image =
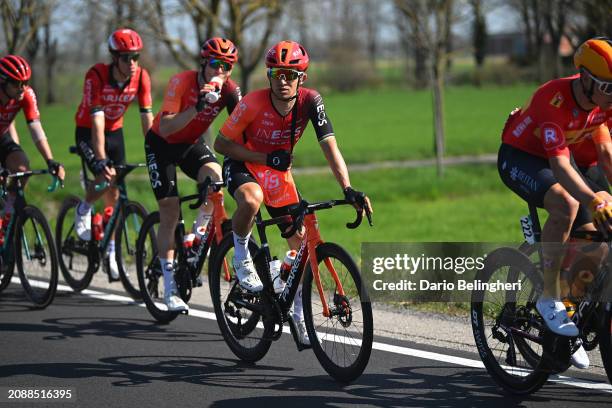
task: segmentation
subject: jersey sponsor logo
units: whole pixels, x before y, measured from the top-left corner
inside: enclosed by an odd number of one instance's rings
[[[168,89],[166,93],[168,97],[175,97],[176,95],[176,90],[181,81],[180,80],[179,78],[175,77],[170,80],[168,87]]]
[[[284,143],[290,139],[291,135],[291,129],[278,130],[269,130],[258,128],[256,134],[256,138],[264,141],[271,144],[280,144]],[[296,126],[295,133],[296,136],[300,134],[302,129]]]
[[[266,121],[265,119],[261,121],[261,124],[264,126],[274,126],[274,122],[267,120]]]
[[[561,92],[557,92],[553,97],[550,102],[551,105],[557,108],[558,108],[563,104],[564,100],[564,98]]]
[[[232,113],[229,118],[229,121],[227,122],[228,126],[232,126],[238,123],[243,113],[247,110],[247,106],[245,102],[240,102],[236,108]]]
[[[515,166],[510,169],[510,176],[513,181],[518,181],[522,184],[523,188],[526,188],[532,191],[537,191],[538,187],[536,180],[522,170]]]
[[[526,116],[515,128],[512,132],[513,136],[517,138],[521,136],[521,135],[525,130],[533,121],[531,117],[530,116]]]
[[[124,115],[126,109],[124,104],[109,104],[104,107],[104,113],[106,118],[110,120],[114,120],[118,119]]]
[[[218,115],[220,111],[220,107],[212,105],[213,106],[206,105],[202,112],[198,113],[196,116],[197,119],[201,121],[210,121],[210,117],[212,116],[213,118],[217,116]]]
[[[542,128],[543,145],[546,150],[552,150],[559,147],[563,145],[565,141],[563,135],[558,131],[560,130],[557,125],[549,125]]]
[[[84,97],[88,106],[92,106],[92,79],[88,77],[85,81],[85,92]]]
[[[163,184],[160,180],[160,174],[158,170],[158,166],[156,160],[155,154],[151,153],[147,154],[146,158],[149,175],[150,180],[152,188],[155,189],[161,186]]]
[[[120,94],[112,93],[103,93],[102,96],[102,100],[107,103],[129,103],[134,99],[135,95],[132,93],[124,93]]]

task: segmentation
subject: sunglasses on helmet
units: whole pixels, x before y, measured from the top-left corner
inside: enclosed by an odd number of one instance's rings
[[[281,68],[268,68],[268,77],[272,79],[291,81],[300,78],[303,74],[303,72],[291,69]]]
[[[219,59],[212,58],[207,61],[208,66],[209,66],[213,69],[223,68],[221,69],[225,72],[226,72],[230,71],[233,67],[234,66],[230,63]]]
[[[140,54],[138,53],[120,53],[118,56],[118,57],[122,62],[127,63],[129,64],[132,60],[134,61],[138,61]]]
[[[586,71],[592,80],[597,84],[598,88],[603,94],[608,95],[612,95],[612,81],[605,81],[595,77],[590,72]]]

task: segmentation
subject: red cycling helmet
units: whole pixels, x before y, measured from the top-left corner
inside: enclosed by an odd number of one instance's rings
[[[227,39],[218,37],[213,37],[205,42],[201,47],[200,56],[205,59],[214,58],[233,64],[237,62],[238,58],[238,52],[233,42]]]
[[[118,29],[111,34],[108,39],[108,44],[110,52],[117,52],[121,53],[130,52],[139,52],[143,47],[143,43],[141,38],[137,32],[133,30],[129,29]]]
[[[24,82],[29,80],[31,76],[31,69],[27,61],[22,57],[15,55],[8,55],[0,59],[0,78],[6,80],[10,78],[16,81]]]
[[[296,42],[292,41],[281,41],[268,50],[265,60],[266,66],[269,68],[283,68],[294,69],[303,72],[307,70],[309,63],[309,57],[303,46]]]

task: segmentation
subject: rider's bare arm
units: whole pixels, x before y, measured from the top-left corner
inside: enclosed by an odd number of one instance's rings
[[[328,136],[320,142],[320,146],[336,179],[343,190],[351,185],[347,167],[343,157],[339,149],[338,148],[336,140],[334,136]]]
[[[576,199],[583,205],[588,206],[592,202],[595,197],[595,193],[591,190],[571,164],[569,157],[565,156],[554,156],[549,159],[549,162],[555,176],[563,188],[564,188]]]
[[[143,112],[145,113],[141,113],[141,125],[143,133],[145,136],[152,126],[153,122],[153,116],[152,112]]]
[[[19,138],[15,125],[14,120],[9,126],[8,131],[11,137],[15,143],[20,144]]]
[[[219,133],[215,140],[214,148],[217,152],[234,160],[262,164],[266,164],[267,154],[258,152],[252,151],[243,146],[228,139],[220,133]]]

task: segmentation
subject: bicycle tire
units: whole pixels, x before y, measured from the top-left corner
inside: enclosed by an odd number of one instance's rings
[[[136,248],[136,267],[140,293],[147,309],[153,318],[159,323],[166,324],[174,320],[180,313],[164,310],[163,297],[161,290],[163,287],[163,277],[158,257],[156,225],[160,223],[159,212],[155,211],[147,216],[144,220],[138,238]]]
[[[270,338],[273,330],[273,325],[264,324],[263,329],[256,327],[262,316],[257,313],[252,312],[233,303],[226,308],[224,304],[231,302],[230,295],[243,299],[257,301],[261,297],[254,297],[233,284],[235,281],[232,267],[230,270],[232,274],[230,280],[226,284],[227,293],[223,290],[221,275],[225,273],[223,267],[224,259],[227,263],[231,256],[230,252],[234,246],[232,234],[227,234],[216,248],[214,255],[209,260],[209,286],[217,322],[222,335],[230,350],[240,359],[247,362],[257,362],[267,354],[272,342]],[[258,251],[258,247],[252,239],[249,243],[249,251],[253,257]],[[244,324],[242,322],[242,309],[249,314]]]
[[[612,302],[601,304],[601,312],[603,313],[602,322],[599,333],[599,345],[602,361],[610,384],[612,384]]]
[[[543,285],[542,279],[532,261],[523,253],[513,248],[498,248],[490,253],[485,260],[485,266],[476,275],[476,280],[483,282],[502,278],[507,282],[515,282],[518,277],[524,275],[520,282],[525,285],[527,295],[525,305],[517,306],[521,300],[516,291],[495,292],[504,297],[496,305],[485,301],[485,290],[476,290],[472,292],[471,313],[471,321],[474,338],[481,359],[492,378],[503,390],[512,394],[524,395],[536,392],[545,384],[549,376],[548,372],[539,370],[540,364],[528,361],[523,354],[525,348],[517,353],[511,346],[519,336],[513,335],[509,329],[503,333],[499,328],[502,324],[523,330],[536,329],[540,334],[544,324],[535,308],[535,303]],[[493,320],[491,316],[495,317],[490,335],[487,332],[486,320]],[[508,344],[508,350],[497,350],[495,341],[500,344]],[[518,354],[525,358],[523,366],[519,366]],[[527,347],[532,350],[537,348],[534,342]],[[544,349],[540,347],[538,355],[542,355]],[[501,362],[502,354],[505,354],[505,361]],[[522,337],[519,342],[527,341]],[[497,357],[495,352],[499,352]]]
[[[12,277],[14,273],[15,260],[14,253],[14,249],[13,245],[11,245],[6,247],[7,253],[0,254],[0,293],[10,284]]]
[[[76,292],[80,292],[88,287],[98,266],[93,261],[89,252],[89,247],[92,243],[81,240],[77,235],[74,229],[74,214],[71,210],[75,210],[81,200],[75,196],[70,196],[64,200],[60,209],[57,220],[55,238],[59,264],[63,277],[67,284]],[[78,270],[74,268],[74,256],[78,254]]]
[[[33,302],[35,307],[41,309],[46,308],[53,300],[57,289],[58,279],[58,261],[53,237],[48,223],[42,212],[34,206],[26,206],[16,222],[15,229],[15,255],[16,265],[23,288],[28,298]],[[42,273],[34,279],[33,273],[37,266],[44,268],[48,263],[50,268]],[[36,260],[26,266],[24,260]],[[30,220],[31,221],[32,231],[28,228]]]
[[[345,293],[345,297],[340,297],[337,293],[334,279],[328,279],[327,274],[323,272],[326,268],[325,264],[321,264],[320,271],[321,281],[329,308],[333,310],[331,318],[323,316],[323,311],[316,285],[313,288],[313,276],[310,263],[307,264],[305,277],[303,283],[302,295],[305,324],[314,353],[325,371],[338,381],[346,383],[353,381],[361,375],[367,366],[371,354],[373,339],[373,321],[371,305],[365,288],[362,284],[359,268],[346,250],[336,244],[327,242],[318,246],[316,255],[319,265],[326,260],[331,261],[338,275]],[[333,359],[334,355],[338,348],[338,343],[343,347],[348,346],[349,352],[343,352],[344,365]],[[355,359],[346,364],[346,355],[356,355]],[[326,331],[322,337],[320,332],[329,329],[333,334]],[[361,340],[355,339],[356,335],[362,335]],[[344,302],[349,304],[349,313]],[[344,340],[348,340],[349,344],[345,344]]]
[[[122,284],[127,293],[136,301],[142,300],[142,296],[139,285],[137,276],[135,263],[136,253],[136,245],[140,230],[148,213],[146,209],[142,204],[130,200],[123,208],[116,231],[116,260],[119,270],[119,276]]]

